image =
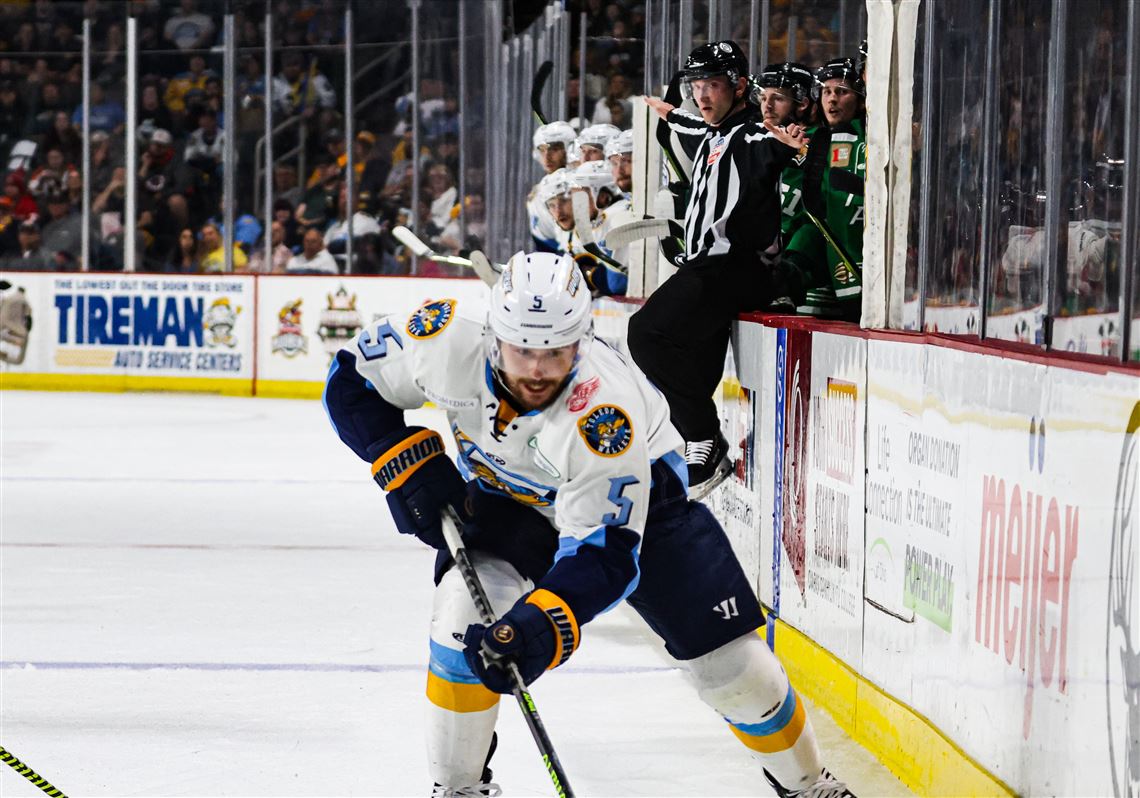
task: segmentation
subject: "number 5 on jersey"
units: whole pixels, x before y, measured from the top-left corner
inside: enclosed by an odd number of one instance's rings
[[[386,320],[376,328],[376,339],[374,343],[368,330],[364,331],[359,338],[358,347],[365,359],[369,361],[386,356],[388,348],[387,339],[391,338],[402,350],[404,348],[401,338]]]
[[[608,526],[625,526],[630,518],[633,504],[633,500],[621,494],[628,485],[638,484],[639,480],[631,476],[623,476],[610,478],[610,490],[607,498],[618,507],[618,512],[605,515],[602,519],[602,523]]]

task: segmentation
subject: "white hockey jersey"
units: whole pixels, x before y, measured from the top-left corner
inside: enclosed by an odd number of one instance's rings
[[[408,315],[389,315],[366,328],[348,349],[356,355],[356,370],[390,405],[409,410],[431,402],[445,411],[460,454],[459,465],[466,478],[478,478],[486,489],[499,492],[541,512],[555,526],[561,538],[560,557],[605,533],[605,526],[619,526],[643,534],[651,485],[650,463],[663,458],[684,482],[683,440],[670,421],[669,408],[662,394],[622,355],[598,339],[587,347],[558,398],[544,410],[517,414],[509,403],[496,395],[492,369],[488,360],[483,321],[459,315],[455,299],[431,301]]]
[[[535,241],[553,251],[560,252],[566,252],[566,233],[559,228],[550,212],[544,204],[539,201],[536,195],[536,189],[532,189],[526,201],[526,207],[530,232]]]

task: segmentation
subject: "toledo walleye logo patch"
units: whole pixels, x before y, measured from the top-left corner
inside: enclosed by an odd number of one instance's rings
[[[604,457],[618,456],[629,447],[633,439],[632,425],[625,411],[615,405],[600,405],[593,408],[577,422],[578,432],[591,450]]]
[[[441,332],[450,322],[454,318],[456,302],[453,298],[427,302],[412,314],[408,321],[407,328],[408,334],[417,339],[425,339],[433,337]]]

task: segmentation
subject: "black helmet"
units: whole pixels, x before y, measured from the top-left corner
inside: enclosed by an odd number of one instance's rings
[[[748,59],[738,44],[729,40],[700,45],[690,53],[682,70],[683,84],[687,86],[692,80],[699,80],[719,75],[726,75],[733,84],[741,77],[748,76]]]
[[[828,61],[815,72],[816,92],[817,94],[825,81],[836,78],[844,80],[854,92],[862,96],[866,97],[866,86],[861,73],[853,59],[849,58],[841,58]]]
[[[756,85],[761,89],[766,88],[786,89],[790,91],[794,99],[798,103],[810,98],[814,80],[812,73],[804,64],[796,62],[785,62],[766,66],[756,81]]]

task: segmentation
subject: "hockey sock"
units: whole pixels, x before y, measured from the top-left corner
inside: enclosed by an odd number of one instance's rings
[[[732,732],[762,762],[764,767],[788,790],[793,791],[811,785],[819,775],[822,766],[813,730],[802,703],[792,688],[779,661],[758,635],[748,634],[688,663],[691,676],[702,699],[726,719]]]

